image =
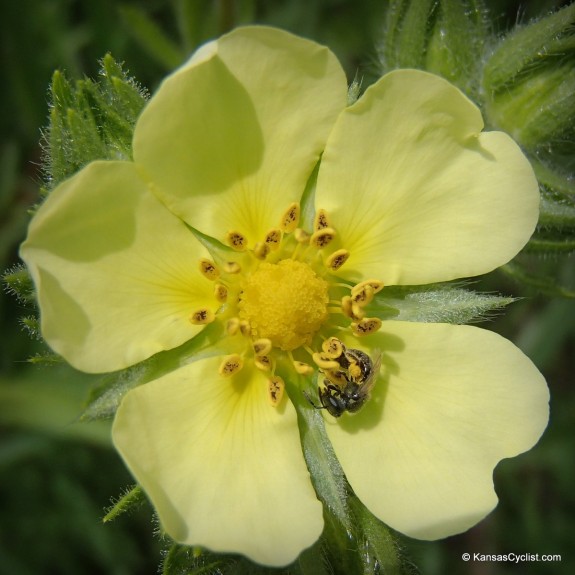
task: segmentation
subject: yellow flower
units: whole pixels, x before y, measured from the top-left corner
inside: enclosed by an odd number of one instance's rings
[[[498,132],[484,132],[480,112],[461,92],[441,78],[417,70],[397,70],[380,79],[352,106],[346,107],[346,79],[334,55],[324,47],[275,29],[247,26],[204,46],[182,67],[165,80],[138,120],[133,141],[133,161],[97,161],[57,187],[34,216],[22,253],[37,287],[44,338],[73,366],[87,372],[108,372],[128,367],[165,350],[176,349],[208,327],[208,343],[198,355],[182,355],[172,371],[126,393],[115,419],[112,438],[122,457],[155,506],[165,531],[179,542],[244,554],[262,564],[285,565],[319,537],[323,528],[322,507],[313,490],[301,449],[295,410],[284,389],[320,402],[311,382],[317,370],[329,439],[355,492],[375,515],[394,528],[417,538],[438,538],[466,530],[496,505],[491,472],[500,459],[522,453],[536,442],[547,422],[547,388],[541,375],[520,351],[498,335],[474,327],[389,321],[379,314],[387,286],[425,284],[485,273],[508,261],[521,249],[534,229],[538,214],[538,187],[529,164],[509,136]],[[370,399],[345,396],[345,385],[356,391],[377,370]]]

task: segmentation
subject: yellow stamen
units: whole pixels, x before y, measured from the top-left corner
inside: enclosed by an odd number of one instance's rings
[[[279,404],[284,394],[285,384],[282,378],[276,375],[268,380],[268,399],[270,404],[275,407]]]
[[[216,283],[214,286],[214,295],[217,301],[222,302],[222,303],[226,301],[228,296],[228,288],[224,285],[220,283]]]
[[[208,324],[214,321],[215,317],[214,313],[210,310],[206,308],[202,308],[197,310],[190,315],[189,319],[192,324],[197,325],[203,325]]]
[[[239,318],[235,317],[229,319],[226,323],[225,329],[227,334],[231,336],[235,335],[239,330],[240,326],[240,322]]]
[[[301,228],[296,228],[294,232],[294,236],[296,240],[299,244],[303,244],[308,243],[311,236],[310,234]]]
[[[315,371],[313,367],[306,363],[299,361],[293,361],[294,368],[297,373],[301,375],[307,376],[312,374]]]
[[[327,356],[331,358],[336,359],[341,356],[345,348],[342,342],[338,339],[334,337],[331,337],[322,343],[322,349]]]
[[[226,234],[226,240],[227,244],[231,246],[234,250],[239,251],[244,251],[247,247],[247,239],[241,232],[235,231],[231,231]]]
[[[382,321],[378,318],[366,318],[356,322],[352,323],[351,326],[354,335],[359,336],[368,335],[373,333],[379,330],[382,325]]]
[[[368,305],[372,300],[374,296],[375,292],[374,288],[369,284],[365,283],[360,289],[352,289],[351,296],[352,303],[354,303],[362,307]]]
[[[325,248],[326,246],[330,244],[335,237],[336,233],[334,229],[328,227],[317,231],[311,236],[310,241],[310,245],[314,246],[319,249]]]
[[[340,370],[322,370],[323,373],[328,380],[333,383],[341,387],[345,386],[347,382],[346,376],[344,372]]]
[[[266,258],[270,251],[270,249],[269,245],[264,242],[257,242],[255,246],[254,247],[253,252],[256,257],[261,260],[263,260]]]
[[[275,251],[279,248],[281,241],[282,237],[282,233],[280,229],[271,229],[266,235],[264,241],[271,251]]]
[[[330,226],[326,211],[322,209],[319,209],[316,214],[314,220],[314,230],[317,231],[330,227]]]
[[[365,311],[361,305],[357,303],[352,301],[351,307],[352,313],[352,318],[360,320],[364,318],[365,316]]]
[[[340,367],[337,361],[330,357],[324,352],[314,352],[312,356],[313,361],[315,362],[317,366],[323,370],[332,370],[337,369]]]
[[[256,355],[266,355],[271,351],[272,347],[272,343],[270,339],[265,338],[261,338],[253,342],[253,348]]]
[[[250,323],[246,320],[240,320],[239,325],[240,331],[243,335],[247,337],[251,336],[252,331],[251,328]]]
[[[238,262],[231,261],[230,262],[226,262],[223,267],[223,269],[226,273],[231,274],[237,274],[241,272],[241,267]]]
[[[220,365],[218,372],[221,376],[225,377],[229,377],[239,372],[243,367],[243,361],[242,357],[238,354],[231,354],[233,355],[226,356]]]
[[[270,370],[272,366],[271,358],[267,355],[260,355],[255,357],[254,362],[255,366],[259,369],[263,371],[270,371]]]
[[[294,202],[288,208],[282,217],[280,221],[280,229],[286,233],[290,233],[295,230],[299,221],[300,213],[300,208],[299,204]]]
[[[377,293],[383,289],[384,285],[382,281],[375,279],[371,279],[360,282],[351,288],[351,294],[352,296],[359,291],[363,290],[366,285],[370,286],[374,290],[374,294]]]
[[[344,265],[350,256],[350,251],[343,249],[339,249],[331,254],[325,261],[325,265],[332,271],[336,271]]]
[[[199,260],[199,268],[201,273],[209,280],[214,281],[218,279],[220,275],[219,270],[214,262],[210,260],[203,258]]]

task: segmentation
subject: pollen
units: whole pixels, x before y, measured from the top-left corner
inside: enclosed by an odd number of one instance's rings
[[[253,337],[269,339],[273,345],[287,351],[293,350],[303,345],[309,345],[313,337],[328,318],[327,306],[329,299],[327,282],[319,277],[308,264],[290,259],[285,259],[276,264],[265,262],[261,263],[255,272],[244,280],[240,302],[240,318],[249,323]]]

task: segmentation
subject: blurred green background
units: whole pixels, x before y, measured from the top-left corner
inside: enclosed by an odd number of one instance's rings
[[[47,118],[49,81],[55,68],[63,69],[70,78],[97,77],[100,58],[108,51],[143,85],[153,91],[160,79],[198,45],[236,25],[254,22],[276,25],[329,45],[338,54],[351,80],[357,74],[369,77],[376,72],[375,59],[387,5],[386,0],[151,0],[124,3],[111,0],[2,0],[0,16],[1,77],[0,106],[0,269],[5,270],[18,262],[17,249],[25,234],[29,207],[36,201],[42,177],[40,135]],[[35,367],[25,361],[42,348],[20,328],[19,317],[31,312],[6,293],[0,293],[0,575],[97,574],[156,574],[163,543],[154,535],[150,509],[144,508],[105,526],[101,521],[105,508],[132,480],[110,445],[108,423],[79,424],[76,420],[93,379],[65,367]],[[573,300],[550,298],[519,285],[496,271],[476,284],[476,288],[521,297],[519,302],[483,326],[501,333],[521,346],[546,376],[552,392],[550,427],[538,445],[531,452],[500,464],[495,472],[495,485],[501,501],[495,512],[468,533],[439,542],[404,541],[408,552],[423,575],[464,574],[478,575],[575,573],[575,456],[575,380],[575,306]],[[489,4],[494,30],[500,33],[566,3],[555,1],[491,0]],[[561,554],[562,562],[496,563],[462,562],[463,552]],[[573,260],[565,273],[573,275]]]

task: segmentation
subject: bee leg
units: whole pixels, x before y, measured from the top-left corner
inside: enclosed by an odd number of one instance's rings
[[[307,391],[304,390],[303,393],[307,400],[313,408],[318,410],[321,409],[325,409],[324,405],[318,406],[315,404],[310,396]]]

